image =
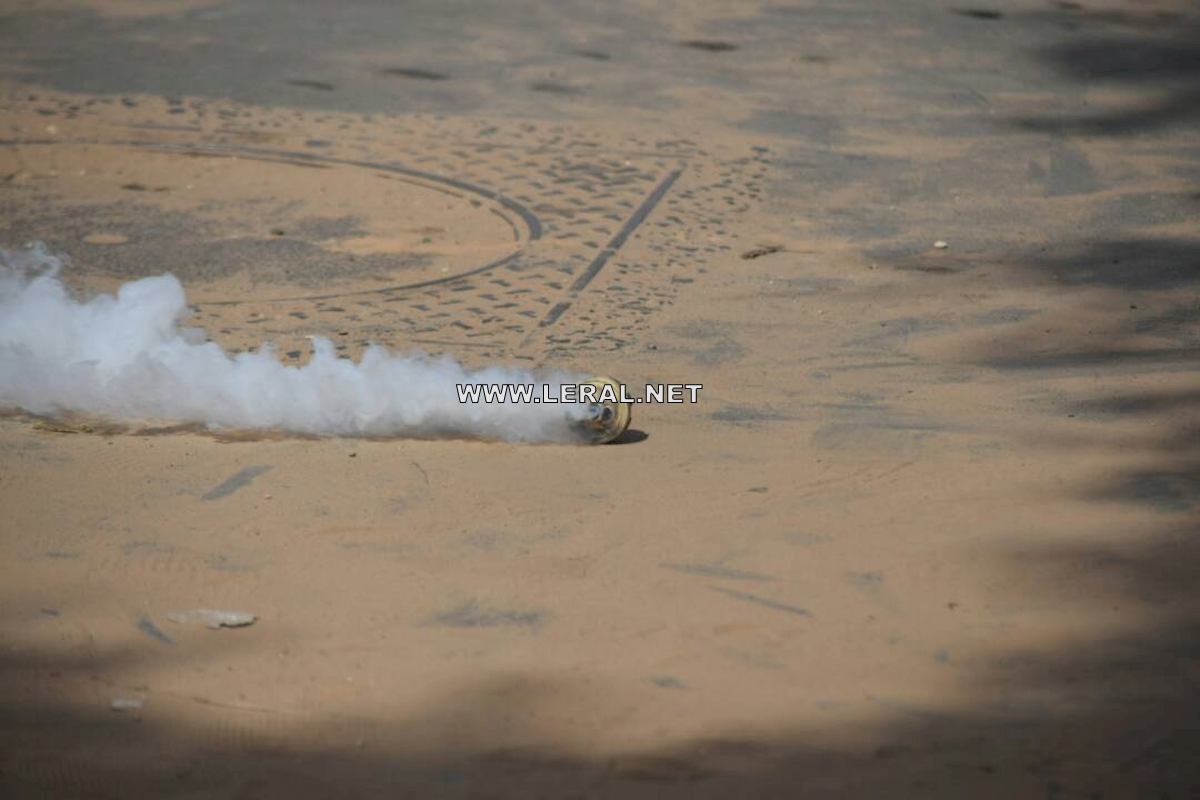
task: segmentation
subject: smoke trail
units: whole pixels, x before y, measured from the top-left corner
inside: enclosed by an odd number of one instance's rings
[[[179,327],[187,312],[184,290],[176,277],[165,275],[125,283],[115,295],[99,295],[85,302],[74,300],[58,277],[63,264],[39,243],[19,251],[0,251],[0,408],[16,408],[41,415],[72,410],[125,422],[202,423],[212,428],[269,429],[320,435],[443,437],[463,436],[514,441],[580,441],[569,423],[583,414],[581,406],[504,403],[459,403],[457,383],[523,383],[556,385],[579,382],[579,376],[561,374],[539,375],[528,371],[495,367],[471,371],[449,358],[393,355],[377,345],[367,349],[358,363],[337,356],[332,342],[314,337],[314,357],[301,367],[283,365],[268,344],[254,352],[230,356],[197,329]]]

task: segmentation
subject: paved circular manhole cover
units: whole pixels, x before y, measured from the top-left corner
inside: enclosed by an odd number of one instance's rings
[[[395,348],[447,348],[479,358],[549,358],[628,347],[652,318],[731,250],[730,220],[748,212],[759,194],[767,152],[746,140],[711,151],[686,138],[647,139],[631,128],[393,115],[371,117],[209,103],[184,104],[146,97],[103,100],[33,97],[0,99],[13,121],[0,145],[0,244],[11,246],[36,238],[73,260],[63,277],[84,295],[115,290],[123,281],[172,271],[183,283],[194,312],[189,321],[231,351],[273,343],[289,362],[303,362],[314,336],[333,337],[339,353],[353,357],[373,342]]]

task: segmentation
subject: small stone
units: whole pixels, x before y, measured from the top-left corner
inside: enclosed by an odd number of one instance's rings
[[[166,618],[173,623],[182,624],[202,624],[212,629],[243,627],[253,624],[257,619],[256,615],[246,612],[227,610],[198,609],[183,611],[171,611],[166,614]]]
[[[936,249],[943,250],[948,248],[949,246],[947,242],[943,240],[939,240],[934,242],[933,247]]]
[[[751,260],[783,251],[784,246],[776,244],[766,244],[757,246],[741,254],[741,258],[745,260]]]
[[[122,713],[129,711],[139,711],[143,708],[144,700],[140,698],[122,697],[117,697],[112,700],[110,706],[111,710]]]

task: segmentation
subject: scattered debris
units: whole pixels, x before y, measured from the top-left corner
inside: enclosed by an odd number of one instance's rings
[[[710,585],[711,590],[725,594],[735,598],[760,605],[768,608],[801,616],[811,616],[810,612],[804,608],[780,602],[754,594]]]
[[[741,254],[742,260],[750,260],[759,258],[768,255],[780,252],[784,250],[783,245],[760,245]]]
[[[137,629],[160,642],[167,644],[174,644],[175,642],[153,623],[149,616],[143,615],[139,620],[137,624]]]
[[[254,623],[257,619],[256,615],[246,612],[230,610],[196,609],[195,610],[175,611],[168,612],[166,616],[169,621],[179,624],[202,624],[211,629],[246,627]]]
[[[688,40],[679,42],[680,46],[692,49],[715,53],[722,52],[730,52],[739,48],[736,44],[729,42],[717,40]]]
[[[271,469],[270,465],[257,465],[244,468],[200,497],[201,501],[212,501],[229,495],[251,483],[255,478]]]
[[[378,71],[382,74],[392,76],[419,80],[436,81],[441,81],[449,79],[450,75],[421,68],[395,67],[383,68]]]
[[[427,621],[425,625],[432,625],[459,628],[522,627],[536,627],[544,620],[545,614],[539,610],[523,610],[496,608],[483,606],[477,601],[472,599],[455,608],[437,615]]]
[[[111,710],[121,713],[129,711],[140,711],[144,705],[144,700],[140,698],[122,697],[116,697],[111,702],[110,706]]]

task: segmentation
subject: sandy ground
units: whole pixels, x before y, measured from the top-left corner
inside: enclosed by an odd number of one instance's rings
[[[275,342],[281,359],[304,364],[319,333],[352,358],[369,342],[452,354],[470,363],[551,365],[645,381],[703,383],[698,404],[637,407],[632,436],[604,448],[243,436],[0,418],[0,786],[9,798],[588,797],[1194,797],[1200,790],[1198,575],[1200,282],[1200,19],[1189,2],[697,2],[327,3],[9,1],[0,12],[0,240],[37,239],[73,256],[66,278],[82,294],[169,270],[185,282],[198,324],[230,351]],[[169,622],[168,611],[237,608],[259,616],[252,627],[215,630]]]

